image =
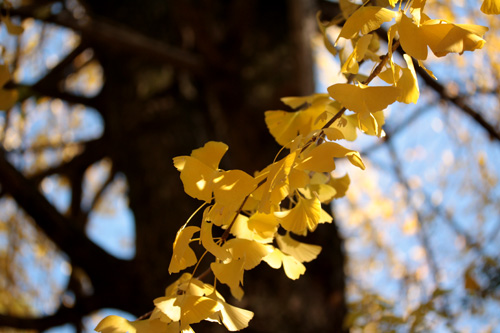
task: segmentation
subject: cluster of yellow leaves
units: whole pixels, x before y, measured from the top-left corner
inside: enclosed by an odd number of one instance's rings
[[[194,332],[190,325],[206,320],[222,324],[230,331],[236,331],[246,327],[253,316],[252,312],[228,304],[212,285],[204,283],[185,272],[180,278],[165,290],[165,295],[154,300],[155,307],[150,317],[145,320],[129,321],[121,317],[113,315],[105,318],[98,325],[95,330],[104,333],[116,333],[125,332],[134,333],[181,332],[185,333]]]
[[[216,258],[210,266],[216,278],[229,286],[234,297],[240,299],[243,295],[242,285],[244,271],[252,269],[263,260],[275,268],[279,268],[283,264],[288,277],[296,279],[304,272],[303,260],[299,250],[292,252],[283,248],[284,242],[278,243],[278,248],[271,243],[279,236],[278,231],[281,226],[286,233],[283,239],[292,239],[288,232],[303,235],[310,231],[314,231],[318,224],[332,221],[332,217],[322,209],[321,204],[329,202],[344,192],[349,181],[335,179],[329,174],[335,167],[334,158],[347,157],[357,166],[364,167],[358,153],[331,142],[309,147],[297,146],[285,157],[252,176],[240,170],[225,171],[218,169],[220,160],[227,149],[225,144],[218,142],[208,142],[204,147],[194,150],[190,156],[174,157],[174,164],[180,172],[186,193],[195,198],[214,203],[204,211],[201,227],[189,226],[181,228],[174,243],[174,252],[169,268],[170,273],[175,273],[197,263],[197,259],[189,244],[197,232],[204,248]],[[212,235],[212,228],[221,228],[228,231],[227,235],[216,241]],[[310,246],[297,242],[297,247],[309,250]],[[286,199],[289,203],[289,208],[283,208],[282,202]],[[234,238],[228,239],[230,233]]]
[[[343,60],[342,71],[354,84],[338,83],[328,87],[328,93],[302,97],[288,97],[281,100],[294,111],[276,110],[265,112],[265,120],[269,131],[283,148],[279,153],[285,156],[252,175],[239,170],[221,170],[218,165],[228,149],[226,144],[219,142],[208,142],[203,147],[193,150],[191,155],[175,157],[173,162],[178,171],[186,193],[208,205],[203,214],[200,226],[183,226],[176,235],[169,272],[177,273],[200,262],[209,253],[213,259],[209,267],[218,282],[228,285],[234,298],[241,299],[243,294],[244,271],[252,269],[263,261],[275,269],[283,268],[287,278],[298,279],[305,271],[304,263],[315,259],[321,251],[321,247],[296,241],[292,235],[304,235],[315,230],[319,223],[332,223],[332,218],[321,206],[344,196],[350,183],[349,175],[336,179],[332,173],[336,168],[336,159],[343,158],[364,171],[365,166],[359,153],[337,142],[356,140],[358,130],[369,135],[383,136],[384,109],[395,102],[417,103],[419,92],[413,58],[423,67],[422,60],[427,59],[428,47],[438,58],[450,53],[461,53],[481,48],[485,42],[482,38],[488,28],[470,24],[457,24],[441,20],[433,20],[423,13],[426,0],[405,2],[405,9],[400,1],[388,1],[388,8],[368,5],[358,6],[344,0],[340,4],[347,19],[334,46],[327,40],[326,29],[333,24],[320,24],[326,46],[333,55],[337,54],[336,43],[342,39],[351,40],[353,52]],[[149,319],[132,322],[113,316],[105,318],[96,329],[102,333],[125,332],[152,332],[156,329],[168,332],[192,332],[191,324],[204,320],[215,321],[231,330],[246,328],[254,313],[227,304],[215,288],[186,273],[167,289],[165,296],[155,300],[155,309]],[[373,32],[384,24],[394,22],[388,29],[388,54],[384,57],[377,55],[380,40]],[[360,62],[372,61],[378,64],[368,79],[362,82],[359,74]],[[392,53],[395,45],[400,45],[404,51],[404,66],[395,64]],[[195,242],[202,245],[205,252],[199,259],[190,245]],[[376,75],[389,85],[383,86],[367,86]],[[484,10],[494,12],[497,2],[485,1]],[[223,236],[214,238],[213,231],[218,228]]]

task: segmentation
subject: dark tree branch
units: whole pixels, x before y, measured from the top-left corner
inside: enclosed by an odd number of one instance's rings
[[[85,43],[80,43],[77,47],[70,52],[67,56],[54,67],[43,77],[36,83],[32,86],[36,91],[48,85],[52,86],[53,88],[57,88],[57,82],[67,76],[65,73],[67,67],[71,65],[75,58],[83,52],[86,48]]]
[[[162,42],[141,34],[127,27],[94,18],[87,18],[80,20],[76,19],[69,13],[64,11],[57,15],[53,15],[48,17],[40,17],[30,10],[22,7],[11,11],[12,16],[16,15],[22,17],[30,17],[72,29],[76,32],[81,33],[83,40],[104,47],[108,50],[113,50],[122,56],[125,54],[138,56],[142,58],[157,62],[170,64],[197,74],[202,74],[206,71],[202,60],[198,56],[181,49],[170,46]]]
[[[52,315],[41,317],[20,317],[5,315],[0,314],[0,327],[5,327],[29,330],[43,331],[52,327],[58,326],[74,322],[76,318],[73,310],[65,307],[61,307],[57,312]]]
[[[33,182],[38,183],[48,176],[55,174],[62,174],[71,178],[73,173],[79,173],[86,170],[90,165],[106,157],[107,152],[105,139],[101,138],[84,143],[85,144],[85,151],[68,162],[43,171],[30,177]]]
[[[423,246],[426,250],[426,259],[433,277],[434,282],[438,287],[439,283],[439,267],[436,260],[426,229],[423,222],[424,219],[420,210],[412,205],[411,196],[412,191],[408,181],[404,173],[401,161],[397,154],[392,142],[388,141],[386,145],[392,160],[392,165],[396,178],[404,187],[406,191],[405,195],[405,199],[408,204],[414,211],[417,216],[417,219],[419,228],[418,235]]]
[[[78,172],[73,173],[73,177],[70,178],[71,188],[71,196],[70,211],[71,217],[73,217],[79,229],[84,230],[85,220],[76,219],[76,217],[81,215],[81,203],[83,186],[84,170],[80,170]]]
[[[76,104],[81,104],[93,107],[96,107],[94,99],[72,94],[61,90],[60,86],[60,82],[66,78],[69,73],[74,71],[68,71],[68,68],[77,56],[81,54],[87,47],[84,43],[80,43],[78,46],[36,83],[32,85],[17,84],[12,81],[7,84],[5,88],[12,89],[18,89],[21,93],[21,101],[31,96],[41,95],[61,99],[69,103]]]
[[[0,182],[4,190],[12,196],[21,207],[33,218],[35,222],[54,243],[64,252],[68,255],[72,263],[83,268],[94,282],[102,278],[102,272],[106,271],[115,267],[123,265],[124,261],[113,257],[88,239],[82,231],[75,227],[71,221],[58,212],[38,190],[35,184],[27,179],[15,168],[7,161],[5,151],[1,151],[0,158]]]
[[[418,75],[423,79],[427,86],[431,88],[439,95],[441,99],[449,102],[455,105],[461,111],[469,116],[490,135],[491,138],[496,140],[496,141],[500,142],[500,130],[491,125],[480,113],[473,108],[460,96],[453,97],[447,93],[446,88],[434,79],[428,75],[426,71],[418,65],[418,64],[414,59],[414,66]],[[401,49],[398,50],[402,53]]]
[[[71,104],[80,104],[95,108],[98,107],[93,98],[89,98],[82,96],[73,95],[73,94],[53,89],[49,86],[43,85],[34,85],[34,86],[19,84],[9,83],[6,87],[10,89],[18,89],[21,93],[21,100],[25,99],[32,96],[45,96],[50,98],[59,99]]]

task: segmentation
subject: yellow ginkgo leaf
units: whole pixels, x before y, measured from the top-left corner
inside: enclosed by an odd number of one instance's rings
[[[96,325],[95,331],[102,333],[153,333],[165,331],[168,324],[163,322],[158,319],[148,320],[129,321],[124,318],[114,315],[110,315],[101,320],[97,326]]]
[[[349,187],[350,183],[350,179],[347,173],[343,177],[337,178],[332,177],[328,183],[330,185],[336,190],[336,193],[334,197],[335,199],[343,197],[347,191]]]
[[[365,35],[372,31],[377,29],[385,22],[389,22],[396,16],[396,12],[390,10],[382,7],[374,6],[364,6],[360,8],[349,17],[345,23],[336,41],[341,37],[348,39],[352,39],[360,32]]]
[[[370,87],[360,83],[359,85],[345,84],[335,84],[327,88],[331,97],[340,102],[346,108],[355,112],[360,113],[374,112],[381,111],[391,104],[395,102],[400,94],[400,89],[392,86],[380,86]]]
[[[216,312],[209,318],[206,320],[217,322],[224,325],[229,331],[236,331],[241,330],[248,327],[249,321],[253,318],[254,314],[252,311],[247,310],[228,304],[220,294],[210,285],[212,292],[206,295],[215,300],[219,303],[220,310]]]
[[[319,222],[317,222],[321,224],[326,223],[331,223],[333,221],[333,217],[329,214],[323,209],[321,209]]]
[[[222,309],[220,310],[221,316],[221,320],[225,327],[230,331],[236,331],[241,330],[248,327],[249,322],[255,314],[251,311],[234,306],[222,301],[218,301],[222,304]]]
[[[318,198],[307,199],[300,197],[295,207],[289,210],[273,213],[278,219],[282,227],[286,230],[301,235],[305,234],[307,230],[314,231],[319,223],[321,212],[321,203]]]
[[[415,58],[421,60],[427,59],[428,51],[427,46],[428,48],[427,38],[420,28],[409,18],[403,13],[400,13],[397,20],[397,30],[399,33],[401,46],[406,53]]]
[[[365,169],[358,152],[346,148],[334,142],[324,142],[318,146],[314,147],[303,154],[297,163],[296,168],[302,170],[306,170],[318,172],[330,172],[336,169],[334,158],[347,157],[353,165],[357,166],[363,169]]]
[[[300,193],[304,195],[308,199],[315,197],[322,203],[329,203],[335,197],[336,191],[332,186],[325,184],[311,184],[304,189],[300,189]]]
[[[178,231],[173,245],[173,253],[170,264],[168,269],[170,274],[179,272],[180,271],[197,263],[197,259],[193,250],[189,247],[189,243],[194,233],[200,230],[200,228],[195,226],[189,226],[184,228],[183,228]]]
[[[287,233],[285,236],[277,235],[276,238],[278,244],[282,252],[292,256],[296,259],[301,262],[309,262],[313,260],[318,256],[321,251],[321,246],[308,244],[296,241]]]
[[[355,166],[359,167],[360,169],[365,170],[365,166],[362,160],[359,152],[355,151],[351,151],[347,153],[346,152],[346,156],[351,163],[352,164]]]
[[[233,260],[238,259],[242,259],[244,262],[243,268],[246,270],[251,270],[261,262],[262,258],[268,255],[272,251],[268,246],[258,242],[250,240],[244,239],[233,238],[226,242],[223,247],[231,253]]]
[[[393,84],[395,84],[396,80],[392,68],[387,68],[381,72],[377,77],[381,79],[385,82],[392,85]],[[399,66],[398,66],[394,64],[394,66],[397,66],[397,69],[399,69]]]
[[[344,157],[350,150],[336,143],[330,142],[326,142],[306,151],[298,160],[297,163],[296,168],[300,170],[306,170],[318,172],[330,172],[336,169],[334,158]]]
[[[191,324],[197,323],[208,318],[215,312],[220,310],[220,306],[218,302],[211,298],[204,296],[183,295],[179,295],[176,299],[175,305],[180,306],[182,312],[180,320],[180,330],[187,328]]]
[[[235,217],[245,199],[257,186],[257,182],[255,178],[240,170],[232,170],[220,172],[218,177],[213,179],[213,190],[215,199],[215,203],[207,216],[208,219],[218,226],[225,225],[229,225]]]
[[[440,20],[428,20],[423,23],[421,29],[429,46],[435,55],[439,57],[445,56],[449,53],[457,53],[461,54],[466,51],[473,51],[482,48],[486,42],[482,37],[488,30],[488,28],[483,26],[468,24],[455,24]]]
[[[166,316],[167,320],[166,318],[162,317],[166,322],[175,321],[180,321],[182,313],[182,310],[180,305],[175,304],[177,300],[177,294],[172,297],[160,297],[155,299],[154,302],[156,309],[157,309]]]
[[[291,191],[295,190],[296,189],[302,188],[307,186],[310,180],[309,176],[307,172],[303,170],[299,170],[295,168],[293,168],[290,173],[289,176],[289,184]]]
[[[240,239],[244,239],[253,240],[255,235],[254,231],[249,228],[248,223],[248,217],[241,214],[239,214],[235,220],[230,231],[231,234]]]
[[[339,0],[339,6],[342,12],[343,17],[346,19],[350,17],[360,6],[361,5],[356,4],[351,1],[347,0]]]
[[[326,103],[330,101],[328,94],[314,94],[309,96],[289,97],[284,97],[279,99],[284,103],[294,109],[298,109],[300,108],[304,109],[310,106],[324,105]]]
[[[381,137],[384,135],[384,131],[381,129],[385,122],[385,119],[383,111],[378,112],[361,114],[362,113],[357,113],[358,125],[360,130],[369,135]]]
[[[209,141],[203,147],[193,150],[191,156],[201,161],[208,166],[213,169],[218,169],[220,161],[228,149],[227,145],[221,142]]]
[[[262,243],[269,243],[273,241],[274,235],[277,230],[279,222],[273,214],[254,213],[250,218],[240,214],[235,221],[230,231],[235,236],[239,239],[253,240]]]
[[[363,60],[365,55],[368,50],[368,47],[372,39],[372,35],[366,35],[361,37],[360,37],[356,44],[353,51],[342,66],[341,71],[342,73],[346,73],[357,74],[359,69],[358,63]]]
[[[415,9],[423,9],[426,3],[426,0],[413,0],[412,4],[411,5],[412,8]]]
[[[258,182],[264,181],[264,183],[256,190],[252,193],[253,198],[259,201],[257,209],[259,212],[268,214],[275,211],[279,208],[279,203],[289,194],[288,177],[296,158],[297,152],[292,152],[281,160],[274,163],[267,167],[255,177]]]
[[[298,279],[301,275],[305,273],[306,268],[302,263],[292,256],[285,254],[276,247],[273,252],[263,259],[263,260],[269,264],[269,266],[275,269],[279,269],[282,265],[283,266],[286,276],[291,279],[294,280]]]
[[[338,140],[345,139],[345,137],[342,131],[338,128],[334,127],[329,127],[331,128],[325,128],[323,131],[328,140],[334,141]]]
[[[195,278],[189,273],[183,273],[180,278],[173,283],[168,286],[165,290],[165,297],[170,298],[174,297],[181,292],[187,294],[196,295],[200,296],[204,295],[203,289],[204,287],[203,282]]]
[[[218,166],[221,159],[229,147],[225,143],[211,141],[205,144],[204,147],[193,150],[191,156],[181,156],[173,158],[174,166],[181,172],[180,176],[183,183],[185,192],[192,197],[209,202],[212,200],[213,185],[213,180],[219,176]]]
[[[331,128],[334,128],[341,132],[345,140],[352,141],[356,140],[357,136],[357,126],[358,122],[356,114],[346,116],[345,113],[339,120],[335,121]],[[325,133],[330,140],[335,140],[335,137],[329,138],[330,133],[326,130]]]
[[[254,240],[266,243],[271,242],[277,230],[279,222],[273,214],[254,213],[248,220],[248,228],[254,232]]]
[[[222,261],[229,259],[231,256],[227,250],[220,246],[216,244],[212,236],[212,223],[204,219],[201,226],[201,230],[200,234],[201,242],[204,248],[218,259]]]
[[[331,101],[327,94],[317,94],[312,96],[302,97],[292,97],[282,98],[282,101],[293,108],[302,108],[301,110],[293,112],[289,112],[278,110],[265,112],[265,122],[270,132],[279,144],[283,146],[287,145],[300,134],[305,136],[315,129],[322,128],[323,122],[317,121],[318,117],[325,111],[325,105]]]
[[[228,285],[230,287],[231,293],[236,299],[241,300],[244,294],[243,289],[239,286],[243,284],[244,267],[244,259],[235,259],[227,263],[217,262],[213,262],[210,266],[216,278],[221,282]]]
[[[399,79],[396,84],[397,87],[401,89],[401,94],[398,98],[398,101],[406,104],[413,103],[417,103],[419,96],[419,90],[416,72],[414,67],[413,62],[410,56],[405,53],[403,56],[407,64],[407,68],[401,68],[402,73]]]
[[[101,320],[97,326],[96,325],[95,331],[103,333],[127,333],[125,332],[135,333],[136,331],[135,327],[131,325],[129,321],[124,318],[114,315],[110,315]]]
[[[442,20],[426,20],[420,25],[415,24],[412,20],[401,12],[396,26],[399,33],[401,46],[406,53],[419,60],[425,60],[427,57],[427,47],[429,46],[434,54],[439,57],[445,56],[449,53],[457,53],[461,54],[466,51],[472,51],[484,47],[485,41],[482,37],[489,29],[483,26],[468,24],[455,24]]]
[[[481,7],[481,11],[486,14],[500,14],[500,1],[498,0],[484,0]]]

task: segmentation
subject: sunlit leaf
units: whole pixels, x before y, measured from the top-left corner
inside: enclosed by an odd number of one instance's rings
[[[217,258],[223,261],[231,258],[230,253],[225,249],[215,243],[212,234],[212,225],[209,221],[203,220],[201,228],[201,240],[203,247]]]
[[[330,172],[336,169],[334,158],[347,157],[353,165],[357,166],[363,169],[365,168],[358,153],[333,142],[325,142],[320,145],[315,147],[304,153],[304,155],[298,160],[296,168],[298,169],[319,172]]]
[[[173,245],[173,253],[171,261],[169,267],[169,274],[176,273],[186,268],[196,264],[197,260],[196,256],[193,250],[189,247],[189,243],[194,233],[200,230],[200,228],[195,226],[189,226],[178,231]]]
[[[348,39],[352,39],[360,32],[365,35],[372,31],[377,29],[385,22],[391,21],[396,16],[396,12],[381,7],[373,6],[365,6],[360,8],[349,17],[345,23],[336,41],[341,37]]]
[[[275,248],[273,252],[263,259],[265,261],[269,264],[269,266],[275,269],[279,269],[282,265],[287,276],[287,277],[293,280],[298,279],[301,275],[305,273],[306,268],[302,263],[292,256],[284,254],[283,252],[276,248]]]
[[[405,53],[403,56],[407,64],[407,68],[402,68],[402,72],[401,76],[397,82],[396,86],[401,89],[401,94],[398,98],[398,101],[406,104],[413,103],[417,102],[420,94],[418,84],[417,77],[413,63],[412,58]]]
[[[193,150],[191,156],[180,156],[173,159],[174,165],[181,174],[181,179],[183,183],[185,192],[192,197],[208,202],[212,201],[213,184],[213,180],[219,176],[218,166],[222,157],[229,148],[224,143],[211,141],[206,143],[204,147]]]
[[[405,14],[401,13],[398,19],[397,28],[400,38],[400,42],[401,46],[406,53],[413,57],[417,59],[423,60],[427,59],[428,50],[427,37],[417,25],[409,18]]]
[[[486,14],[500,14],[500,1],[498,0],[484,0],[481,7],[481,11]]]
[[[226,242],[223,247],[228,250],[231,254],[233,259],[242,259],[244,262],[243,268],[246,270],[252,269],[260,263],[263,257],[267,256],[271,251],[268,246],[258,242],[250,240],[233,238]]]
[[[280,111],[265,111],[265,122],[270,132],[280,145],[285,146],[289,144],[299,134],[305,135],[309,134],[312,130],[321,128],[322,123],[317,121],[317,118],[324,112],[326,104],[331,102],[327,94],[317,94],[312,96],[302,97],[292,97],[282,98],[282,101],[293,108],[297,108],[302,107],[302,109],[297,111],[292,112]]]
[[[389,105],[395,102],[400,94],[399,88],[388,86],[379,86],[371,87],[361,84],[357,85],[347,84],[334,84],[328,88],[329,94],[336,100],[340,102],[343,106],[352,111],[360,113],[375,112],[383,110]]]
[[[236,331],[241,330],[249,326],[249,321],[254,317],[254,313],[248,310],[237,307],[224,302],[222,302],[222,307],[221,312],[222,322],[226,328],[230,331]]]
[[[301,262],[309,262],[313,260],[318,256],[321,251],[321,246],[303,243],[294,240],[288,232],[285,236],[277,235],[276,239],[279,246],[282,252],[292,256]]]
[[[483,26],[468,24],[454,24],[441,20],[427,20],[421,27],[422,31],[426,37],[426,41],[433,52],[436,56],[441,57],[446,55],[449,53],[457,53],[461,54],[466,51],[473,51],[482,48],[486,42],[482,37],[488,30],[488,28]]]
[[[95,331],[103,333],[154,333],[166,330],[167,324],[157,319],[153,320],[143,320],[135,321],[131,322],[121,317],[114,315],[110,315],[101,320],[95,329]]]
[[[257,182],[255,178],[240,170],[221,171],[217,177],[213,179],[213,190],[215,199],[215,203],[206,217],[215,224],[219,226],[228,224],[232,222],[245,199],[257,186]]]
[[[279,203],[289,194],[288,181],[288,177],[291,171],[292,166],[295,161],[297,153],[293,152],[279,161],[274,163],[267,167],[260,173],[256,177],[257,181],[260,182],[265,180],[264,184],[257,189],[252,195],[255,198],[259,201],[258,210],[259,212],[267,214],[277,210]]]
[[[315,230],[320,218],[321,210],[321,202],[316,198],[308,199],[300,198],[299,199],[295,207],[289,210],[273,213],[278,219],[281,225],[285,230],[293,232],[300,235],[305,233],[307,230],[311,231]]]
[[[333,176],[329,182],[329,183],[336,191],[336,193],[334,198],[340,198],[344,196],[348,189],[350,184],[350,179],[348,174],[347,174],[342,177],[338,178],[333,178]]]
[[[367,35],[360,37],[356,44],[353,51],[343,65],[341,69],[342,73],[346,73],[357,74],[359,69],[358,61],[359,62],[364,59],[364,57],[367,51],[373,35]]]
[[[176,302],[174,304],[181,307],[182,311],[180,322],[181,323],[180,328],[183,329],[192,324],[197,323],[208,318],[210,315],[219,310],[219,303],[211,298],[203,296],[181,295],[176,298]]]
[[[240,224],[236,223],[231,231],[240,238],[243,238],[258,241],[264,243],[271,242],[277,230],[279,222],[276,217],[272,214],[255,213],[244,220],[239,218]],[[240,237],[243,233],[246,235],[250,234],[250,236],[246,236]]]
[[[239,285],[243,283],[244,265],[244,259],[235,259],[227,263],[217,262],[213,262],[210,266],[216,278],[221,282],[229,286],[232,294],[235,298],[240,300],[243,296],[244,293],[242,288]]]

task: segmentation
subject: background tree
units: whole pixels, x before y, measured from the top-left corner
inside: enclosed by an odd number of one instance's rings
[[[222,140],[231,146],[223,168],[239,168],[251,173],[269,163],[278,150],[263,121],[263,110],[282,108],[279,97],[310,94],[314,86],[310,40],[317,9],[322,9],[325,20],[340,13],[337,4],[320,1],[230,1],[188,1],[180,3],[117,1],[38,1],[21,3],[10,10],[10,16],[22,18],[25,31],[19,38],[6,41],[12,53],[3,55],[16,76],[5,88],[18,88],[21,103],[5,113],[0,179],[4,196],[2,223],[6,251],[2,253],[2,309],[1,326],[40,330],[70,322],[81,331],[83,317],[101,308],[118,308],[139,316],[152,310],[152,302],[175,277],[167,275],[174,234],[197,205],[184,194],[171,158],[184,154],[210,140]],[[450,308],[448,300],[439,298],[451,286],[439,277],[444,258],[435,258],[429,226],[451,225],[452,236],[462,240],[458,253],[476,253],[460,264],[465,294],[456,296],[467,303],[497,295],[498,278],[495,221],[482,228],[470,230],[447,206],[458,198],[440,193],[451,202],[439,202],[439,195],[420,193],[422,180],[408,175],[400,153],[419,155],[422,150],[412,142],[393,143],[398,134],[429,127],[420,103],[410,116],[397,116],[387,125],[384,149],[391,156],[377,155],[370,142],[365,150],[402,185],[389,194],[396,202],[388,202],[378,190],[379,182],[372,173],[365,182],[373,184],[367,200],[360,194],[350,196],[349,207],[340,207],[343,230],[352,242],[361,242],[380,255],[354,256],[350,266],[352,294],[359,296],[348,322],[353,325],[396,325],[405,311],[429,307],[412,316],[412,325],[436,308],[449,326],[455,325],[460,308]],[[295,283],[265,267],[251,272],[255,277],[246,279],[244,305],[257,313],[248,331],[340,331],[345,312],[342,244],[334,226],[323,226],[311,240],[324,247],[321,256],[308,266],[308,273]],[[429,85],[425,106],[435,104],[436,98],[454,106],[432,128],[449,128],[462,147],[484,147],[485,154],[464,153],[464,161],[476,161],[477,172],[462,174],[460,186],[473,198],[479,193],[485,198],[469,209],[485,221],[498,217],[498,189],[489,159],[498,161],[498,114],[476,109],[479,97],[489,98],[487,103],[497,103],[498,71],[492,70],[487,80],[470,72],[471,65],[463,65],[468,77],[446,75],[465,84],[437,83],[420,71],[421,81]],[[125,191],[135,220],[135,256],[131,260],[119,259],[107,253],[89,239],[96,214],[113,208]],[[384,267],[400,267],[395,280],[404,288],[422,288],[421,296],[393,307],[379,301],[362,274],[354,274],[356,267],[378,267],[382,262]],[[394,225],[416,238],[425,259],[414,268],[396,260],[399,249],[377,230],[381,219],[394,215],[401,218]],[[54,277],[49,267],[63,260],[69,273],[67,281],[41,291],[37,285]],[[495,54],[486,52],[489,62],[471,59],[472,63],[496,67]],[[443,172],[450,173],[450,155],[443,153]],[[450,118],[464,114],[472,116],[473,124]],[[60,59],[49,58],[55,48],[64,49]],[[45,272],[24,266],[35,261]],[[436,11],[454,7],[438,2]],[[87,127],[100,122],[103,128],[92,131]],[[496,143],[487,147],[484,132]],[[389,312],[394,320],[386,324],[382,319]],[[466,222],[479,217],[460,214]],[[478,129],[475,136],[461,137]],[[371,188],[354,183],[352,188]],[[467,167],[457,164],[457,173]],[[62,259],[54,259],[55,253],[62,253]]]
[[[9,15],[21,17],[27,30],[13,43],[12,65],[18,77],[30,77],[34,84],[12,81],[9,87],[18,87],[21,93],[21,105],[5,113],[4,140],[5,148],[1,161],[1,180],[3,192],[17,202],[8,228],[20,228],[19,223],[32,223],[39,239],[50,238],[50,246],[44,248],[45,255],[61,252],[71,268],[67,285],[50,296],[35,295],[44,303],[56,303],[62,297],[60,304],[44,308],[51,314],[35,319],[24,319],[26,312],[15,312],[6,299],[0,323],[5,326],[42,330],[69,322],[79,327],[82,317],[102,308],[118,308],[139,316],[152,309],[152,302],[174,278],[169,275],[167,269],[175,233],[195,208],[195,202],[185,196],[172,160],[208,140],[226,141],[231,145],[230,159],[225,167],[236,166],[250,172],[262,168],[276,154],[277,146],[266,130],[262,115],[264,110],[279,107],[279,97],[313,92],[312,58],[307,31],[314,27],[315,3],[304,1],[245,2],[196,1],[176,2],[91,1],[79,2],[37,1],[12,8]],[[253,324],[255,331],[291,327],[340,327],[344,310],[342,256],[336,229],[328,228],[322,235],[324,243],[330,244],[317,275],[311,275],[319,287],[312,292],[286,281],[284,276],[265,278],[272,270],[266,269],[253,273],[260,277],[246,286],[256,296],[247,299],[261,319]],[[110,208],[110,192],[116,190],[126,178],[128,200],[135,219],[135,256],[130,260],[117,259],[93,243],[85,233],[95,210]],[[59,59],[37,69],[40,74],[33,73],[33,61],[48,63],[48,58],[28,59],[44,52],[54,52],[44,41],[63,28],[70,28],[75,34],[63,35],[54,47],[67,50]],[[81,140],[75,132],[87,124],[77,122],[75,112],[91,113],[102,121],[102,133]],[[58,208],[44,189],[51,181],[61,184],[69,199]],[[40,133],[26,118],[44,108],[49,110],[50,121]],[[16,278],[6,279],[5,291],[32,283],[30,290],[37,290],[36,281],[22,282]],[[36,315],[31,298],[23,295],[24,304]],[[284,308],[280,299],[286,295],[296,300]],[[16,260],[12,256],[5,260],[9,271]],[[16,132],[21,141],[12,143],[11,132]],[[103,82],[92,87],[89,81]],[[6,196],[5,205],[14,203]]]

